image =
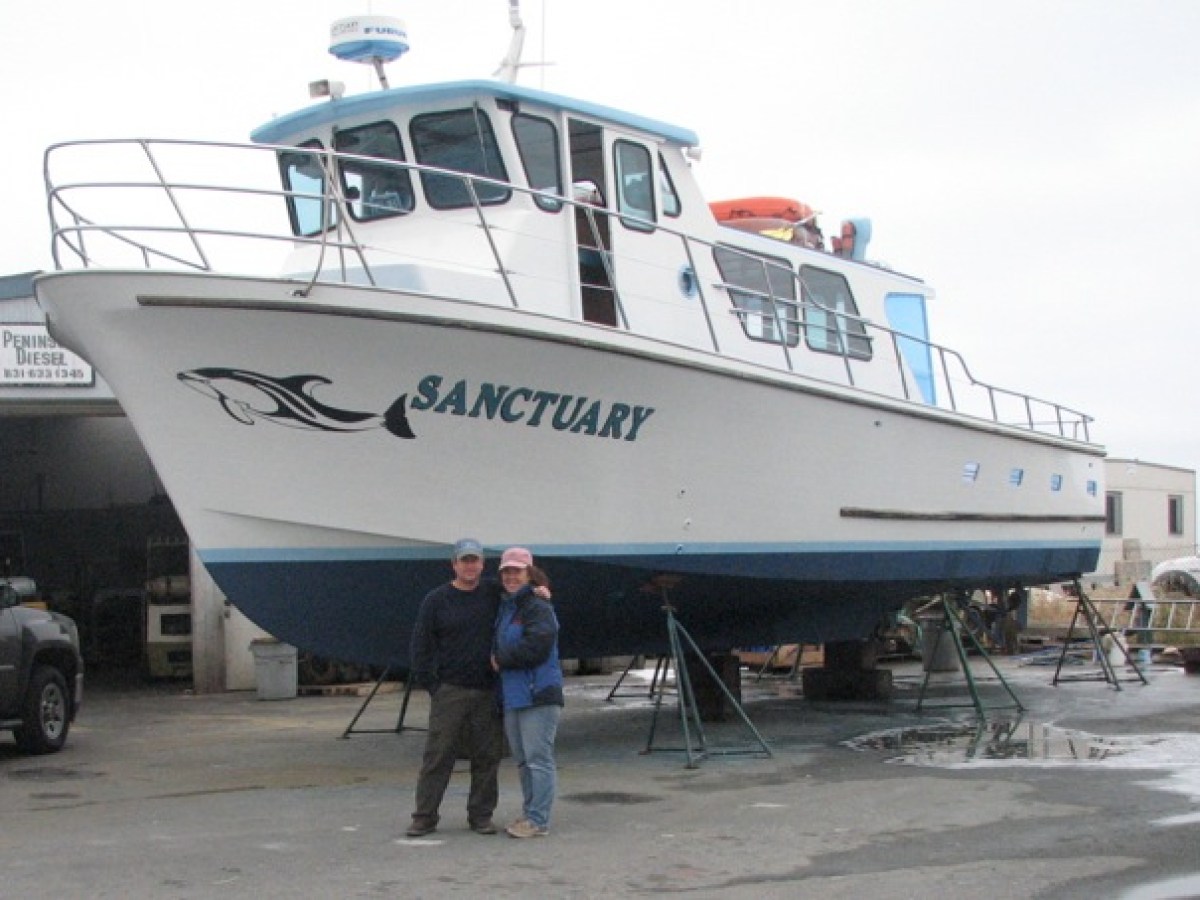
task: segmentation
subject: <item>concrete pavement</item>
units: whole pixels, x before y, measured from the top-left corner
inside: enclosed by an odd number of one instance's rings
[[[118,897],[599,897],[680,894],[695,897],[932,898],[1194,896],[1200,892],[1200,786],[1200,677],[1153,667],[1149,685],[1082,682],[1051,686],[1052,669],[1003,658],[998,665],[1028,711],[1001,741],[999,726],[975,734],[971,708],[915,710],[920,665],[898,663],[896,697],[879,703],[810,703],[790,681],[744,679],[745,709],[774,754],[712,755],[690,770],[681,751],[645,752],[653,707],[636,682],[627,681],[619,700],[604,700],[616,676],[571,677],[559,744],[559,792],[551,836],[525,841],[475,835],[466,828],[466,772],[455,774],[436,835],[414,841],[404,837],[423,740],[422,732],[340,735],[362,700],[343,696],[261,702],[253,692],[198,696],[173,688],[92,689],[64,753],[23,758],[9,742],[0,743],[0,895],[25,898]],[[754,749],[753,739],[737,719],[704,728],[712,749]],[[357,728],[391,730],[397,718],[400,694],[378,696]],[[683,746],[673,696],[662,707],[654,747]],[[499,822],[519,814],[519,790],[511,761],[505,761]],[[926,701],[968,702],[961,675],[940,675]],[[423,725],[426,702],[416,695],[407,722]],[[989,704],[1007,700],[994,682],[980,687]],[[1193,893],[1171,893],[1166,879],[1183,879]],[[928,766],[889,763],[902,755]],[[876,734],[853,750],[846,741]]]

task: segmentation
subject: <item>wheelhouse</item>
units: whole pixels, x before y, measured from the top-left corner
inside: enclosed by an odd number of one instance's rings
[[[292,230],[300,239],[347,231],[361,248],[363,277],[380,286],[445,293],[635,332],[775,366],[796,367],[796,354],[812,356],[802,368],[841,378],[847,365],[869,363],[879,351],[866,319],[885,319],[893,297],[905,297],[909,340],[902,363],[923,402],[935,402],[923,307],[929,292],[922,283],[826,250],[811,214],[797,230],[748,227],[737,202],[708,205],[692,176],[690,156],[698,143],[694,133],[672,125],[512,84],[476,81],[389,90],[330,102],[276,120],[253,133],[257,142],[277,145]],[[320,249],[305,243],[289,263],[294,272],[309,272]],[[792,208],[785,204],[772,214],[786,217]]]

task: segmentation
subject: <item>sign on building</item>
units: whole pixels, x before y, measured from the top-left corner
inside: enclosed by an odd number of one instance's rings
[[[47,331],[44,325],[0,323],[0,386],[92,386],[95,381],[94,368],[80,357],[57,344]]]

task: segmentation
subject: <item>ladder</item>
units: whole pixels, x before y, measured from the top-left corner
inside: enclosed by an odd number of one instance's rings
[[[1150,582],[1142,581],[1135,584],[1128,598],[1092,598],[1092,604],[1104,615],[1111,629],[1142,637],[1142,643],[1153,643],[1152,636],[1159,633],[1165,638],[1175,639],[1190,635],[1200,638],[1200,599],[1176,596],[1158,597]]]

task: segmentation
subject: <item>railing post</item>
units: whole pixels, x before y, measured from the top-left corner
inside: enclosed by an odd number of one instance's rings
[[[149,145],[149,140],[140,140],[139,143],[169,202],[178,217],[180,224],[192,243],[193,248],[202,262],[202,266],[205,271],[211,271],[211,265],[193,229],[189,224],[179,203],[171,184],[166,181]]]
[[[938,347],[938,354],[944,379],[945,379],[946,389],[950,405],[951,411],[957,411],[957,405],[952,380],[946,360],[946,351],[944,347]]]
[[[770,271],[768,267],[768,261],[764,258],[759,261],[763,269],[764,283],[767,290],[768,301],[771,305],[772,320],[779,336],[779,342],[788,371],[794,371],[787,343],[787,332],[780,321],[778,312],[779,306],[770,278]],[[788,273],[791,278],[791,270],[789,266]]]
[[[513,287],[495,241],[485,217],[483,209],[476,192],[473,179],[468,176],[459,176],[467,189],[473,205],[479,218],[481,227],[484,233],[513,308],[519,308],[519,304]]]
[[[897,333],[894,331],[889,331],[893,348],[893,352],[905,400],[911,400],[911,397],[906,376]]]
[[[843,331],[845,314],[840,310],[833,310],[835,326],[835,331],[839,352],[843,360],[843,364],[846,372],[848,386],[855,386],[852,367],[844,330]]]
[[[694,280],[714,352],[720,352],[719,343],[703,287],[691,248],[689,236],[680,234],[688,266]]]

